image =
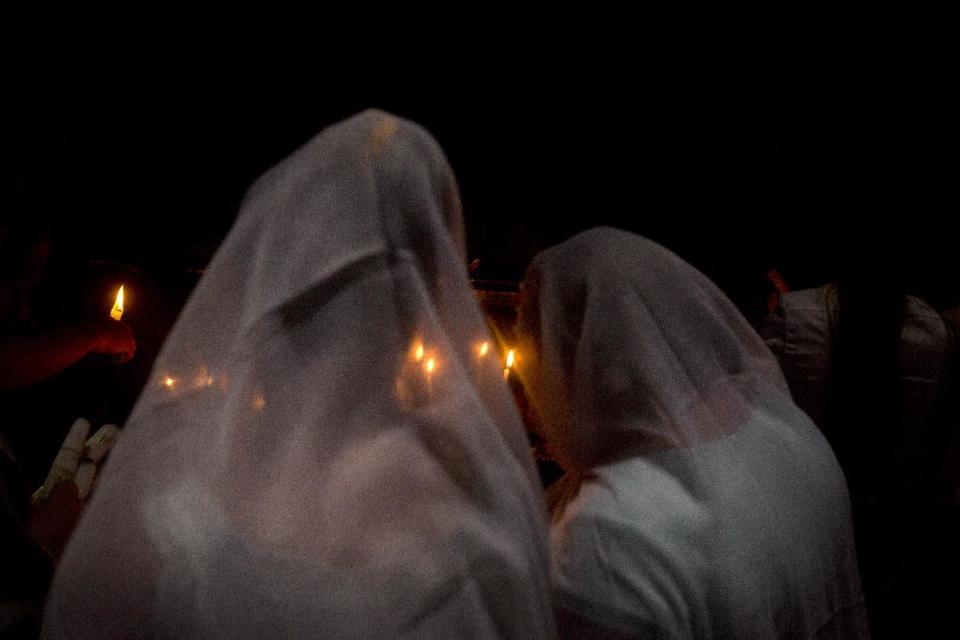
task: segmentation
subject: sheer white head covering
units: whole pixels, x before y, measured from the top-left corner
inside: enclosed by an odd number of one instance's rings
[[[684,447],[734,431],[754,405],[757,383],[762,381],[772,395],[790,396],[775,358],[726,296],[702,274],[657,244],[629,233],[603,228],[586,232],[534,258],[524,283],[523,334],[536,340],[533,351],[540,357],[540,366],[530,368],[535,403],[538,396],[550,399],[541,405],[555,452],[570,466],[586,469],[604,462],[658,450]]]
[[[417,125],[370,110],[328,129],[260,179],[249,193],[235,225],[184,309],[155,366],[153,384],[142,393],[55,578],[45,630],[46,637],[282,638],[286,637],[375,638],[545,638],[552,635],[543,504],[522,428],[496,363],[480,357],[476,345],[489,337],[465,273],[461,211],[454,177],[437,143]]]
[[[524,282],[520,324],[527,356],[523,374],[554,453],[571,472],[561,483],[575,485],[554,520],[551,536],[553,582],[558,606],[582,620],[630,636],[685,638],[848,638],[866,633],[845,481],[825,440],[793,403],[775,359],[733,304],[702,274],[665,249],[639,236],[611,229],[596,229],[582,234],[536,257]]]

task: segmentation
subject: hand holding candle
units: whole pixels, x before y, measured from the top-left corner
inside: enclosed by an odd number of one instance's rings
[[[102,321],[93,324],[94,340],[91,352],[111,355],[118,362],[124,362],[129,360],[134,356],[136,349],[136,343],[130,327],[124,323],[113,320]]]

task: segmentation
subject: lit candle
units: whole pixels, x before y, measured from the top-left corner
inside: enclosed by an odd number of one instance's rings
[[[432,394],[433,388],[432,377],[436,367],[436,363],[435,358],[431,357],[424,363],[424,370],[426,375],[428,392]]]
[[[416,346],[415,357],[417,362],[422,361],[424,356],[424,347],[422,343],[421,343]]]
[[[480,344],[478,352],[480,357],[484,357],[488,353],[489,349],[489,342],[485,341]]]
[[[113,306],[110,312],[110,317],[115,320],[121,320],[124,309],[124,288],[122,284],[119,289]]]
[[[505,367],[503,371],[503,378],[505,382],[509,378],[510,371],[514,364],[515,360],[515,353],[513,349],[510,349],[507,355]]]

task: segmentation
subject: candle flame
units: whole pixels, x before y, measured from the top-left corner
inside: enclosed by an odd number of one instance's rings
[[[176,383],[176,380],[170,376],[166,376],[162,382],[162,384],[168,388],[172,388]]]
[[[433,372],[433,371],[435,367],[435,362],[434,358],[430,358],[426,363],[425,368],[428,374]]]
[[[416,359],[418,362],[423,360],[424,354],[424,347],[422,343],[417,346],[415,354]]]
[[[110,312],[110,318],[120,321],[124,310],[124,288],[122,284],[118,291],[115,302]]]
[[[479,349],[479,353],[480,357],[484,357],[487,353],[489,349],[489,343],[485,341],[480,345]]]
[[[509,349],[506,360],[505,367],[503,370],[503,380],[506,381],[508,380],[511,370],[515,362],[515,353],[513,349]]]

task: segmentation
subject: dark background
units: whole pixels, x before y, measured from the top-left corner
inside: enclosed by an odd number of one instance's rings
[[[195,282],[232,223],[243,194],[256,177],[329,124],[369,106],[385,109],[421,123],[437,137],[458,176],[465,208],[470,258],[480,258],[477,279],[517,281],[532,254],[582,229],[607,223],[645,234],[677,251],[716,280],[743,309],[756,308],[769,292],[763,273],[777,266],[793,288],[822,284],[850,265],[875,265],[879,279],[892,269],[911,270],[913,290],[947,304],[950,297],[932,276],[952,268],[960,139],[951,52],[933,49],[910,56],[868,48],[827,55],[812,41],[783,55],[774,35],[765,43],[741,45],[736,53],[677,45],[604,53],[574,41],[564,48],[502,45],[495,41],[415,51],[410,47],[324,51],[223,53],[200,56],[129,55],[124,50],[59,56],[54,63],[4,78],[3,156],[5,184],[28,189],[54,221],[53,258],[35,300],[38,326],[53,326],[106,313],[119,282],[128,283],[128,320],[141,344],[136,361],[115,368],[93,358],[19,398],[13,421],[54,423],[58,434],[78,415],[121,421],[148,375],[150,363]],[[31,463],[45,471],[43,451]]]
[[[520,264],[541,247],[582,228],[609,222],[647,234],[720,271],[732,261],[777,263],[803,254],[811,241],[822,243],[865,216],[863,241],[880,221],[872,220],[864,196],[894,179],[953,181],[960,162],[955,76],[943,70],[946,52],[932,52],[929,60],[885,58],[867,52],[851,57],[776,56],[763,48],[725,57],[710,50],[658,52],[660,57],[549,52],[528,48],[462,50],[392,51],[326,58],[318,52],[315,66],[274,57],[208,56],[177,60],[161,56],[130,60],[121,55],[67,60],[8,87],[4,145],[51,204],[64,239],[59,251],[146,264],[176,262],[202,267],[231,224],[244,191],[256,177],[326,126],[363,108],[377,106],[418,121],[434,133],[449,156],[461,184],[469,228],[471,258],[501,255]],[[905,224],[910,213],[892,212]]]

